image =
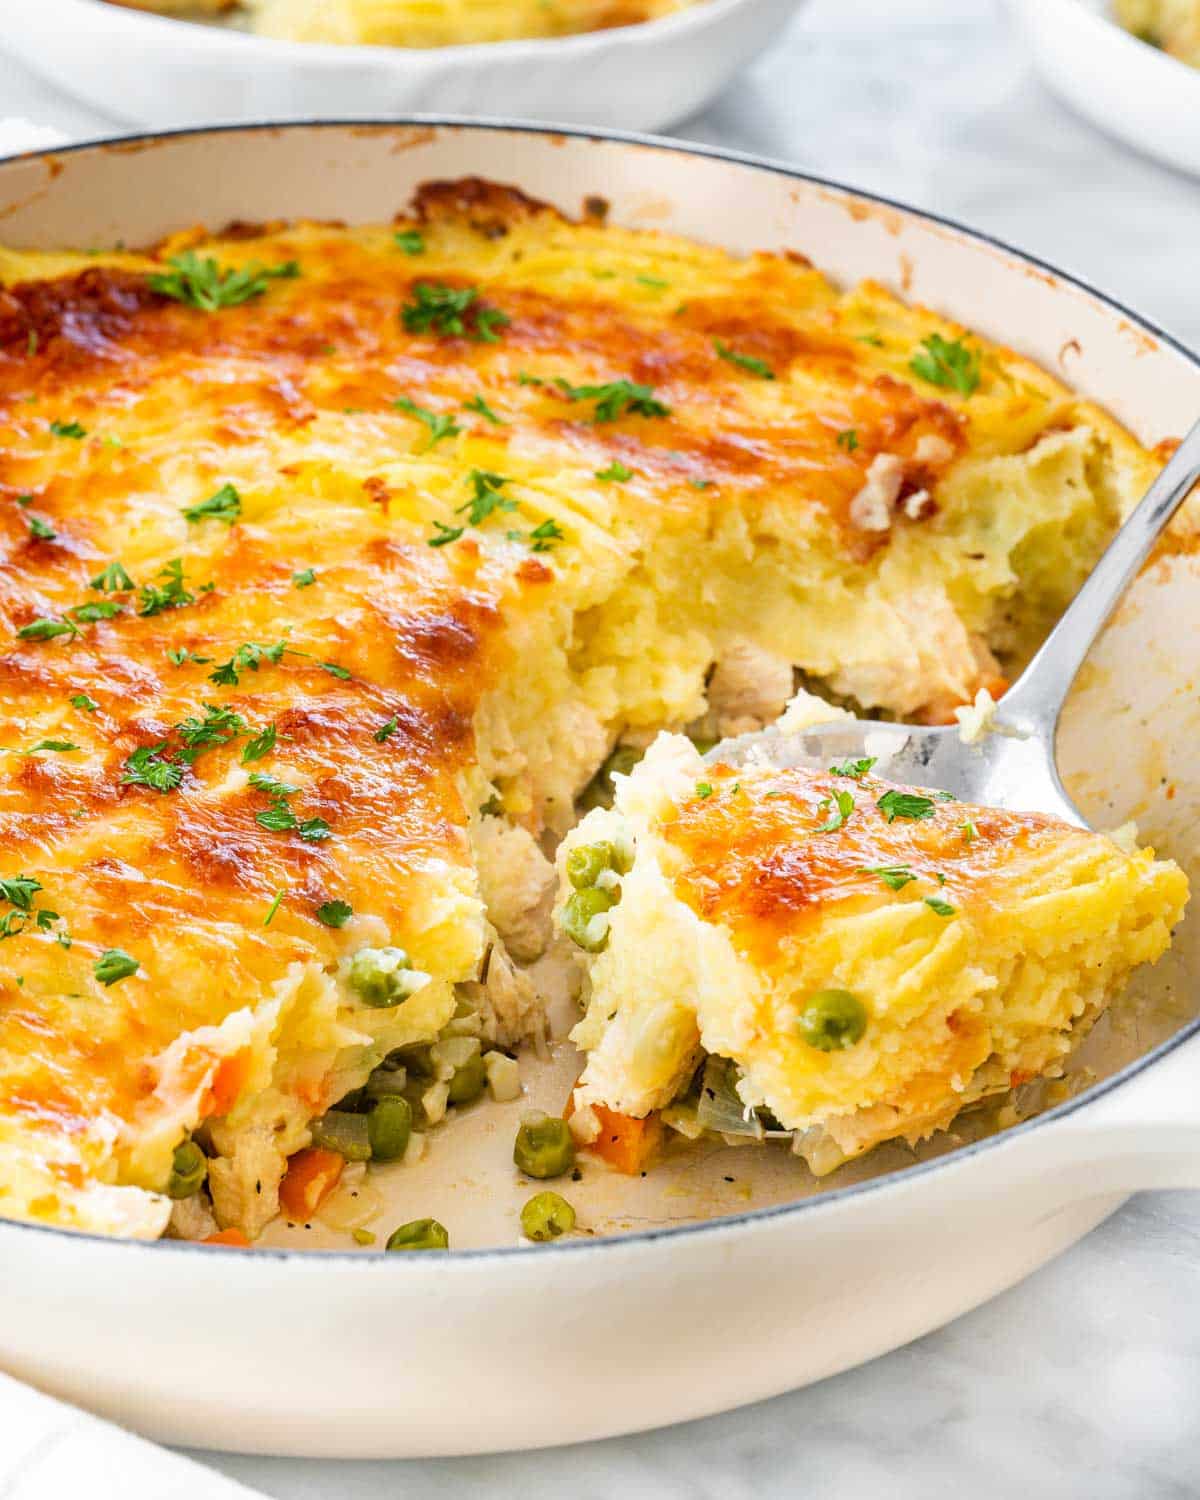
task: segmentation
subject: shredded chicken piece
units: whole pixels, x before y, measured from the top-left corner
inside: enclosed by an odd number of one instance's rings
[[[498,941],[491,945],[481,981],[464,984],[460,987],[465,997],[478,1007],[482,1021],[482,1035],[485,1040],[502,1047],[513,1047],[525,1040],[531,1040],[538,1046],[544,1041],[545,1021],[544,1007],[530,979],[514,966],[502,943]]]
[[[894,454],[882,453],[876,456],[867,472],[865,484],[851,502],[849,512],[850,522],[860,530],[875,532],[887,531],[891,524],[892,509],[899,495],[905,476],[904,460]]]
[[[550,911],[555,883],[554,865],[547,860],[530,831],[499,818],[484,817],[473,833],[481,891],[490,918],[509,952],[519,961],[533,961],[544,951],[550,936]]]
[[[718,737],[726,737],[758,730],[779,718],[793,692],[794,674],[791,662],[748,639],[738,638],[728,644],[712,674],[708,686],[708,701]]]

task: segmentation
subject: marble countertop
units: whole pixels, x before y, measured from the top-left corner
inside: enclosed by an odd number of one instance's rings
[[[533,1454],[425,1462],[341,1464],[201,1455],[207,1462],[278,1500],[358,1500],[471,1493],[512,1500],[604,1500],[615,1494],[696,1500],[767,1500],[787,1496],[921,1500],[967,1492],[976,1500],[1163,1500],[1200,1494],[1200,1202],[1184,1193],[1136,1197],[1083,1243],[1014,1290],[947,1328],[874,1363],[810,1389],[714,1419],[636,1437]],[[968,221],[1087,278],[1194,346],[1200,346],[1196,261],[1200,238],[1200,185],[1108,141],[1071,114],[1040,86],[996,2],[966,0],[809,0],[771,51],[707,111],[676,129],[681,136],[762,153]],[[53,91],[0,55],[0,115],[20,115],[81,137],[112,132],[112,123]]]

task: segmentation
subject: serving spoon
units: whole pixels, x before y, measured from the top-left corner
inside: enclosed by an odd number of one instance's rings
[[[704,757],[709,764],[823,768],[832,761],[874,757],[876,773],[891,781],[945,790],[961,801],[1023,811],[1040,811],[1080,827],[1088,826],[1062,786],[1055,758],[1056,729],[1065,699],[1093,643],[1164,530],[1200,477],[1200,425],[1198,421],[1113,539],[1088,578],[1018,680],[1003,695],[985,734],[975,743],[967,743],[957,726],[917,726],[872,720],[838,720],[798,732],[767,729],[722,741]]]

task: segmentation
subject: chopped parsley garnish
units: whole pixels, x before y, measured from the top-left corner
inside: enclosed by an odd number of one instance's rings
[[[427,451],[442,439],[456,435],[463,430],[450,415],[437,413],[414,402],[408,396],[402,396],[393,402],[393,406],[418,420],[428,428],[430,436],[422,451]]]
[[[256,772],[249,775],[248,782],[253,788],[276,798],[286,798],[301,790],[297,785],[285,782],[267,772]]]
[[[969,844],[975,840],[978,836],[978,831],[976,825],[973,820],[968,819],[962,824],[960,828],[964,841]]]
[[[72,696],[69,700],[72,706],[81,711],[93,713],[99,710],[99,704],[86,693],[80,693]]]
[[[443,284],[419,282],[412,287],[413,300],[402,307],[402,323],[407,331],[453,337],[467,336],[478,342],[494,343],[499,341],[496,329],[506,327],[510,321],[505,312],[482,304],[478,288],[456,288]]]
[[[434,519],[433,524],[436,533],[434,537],[427,539],[427,544],[431,547],[441,547],[456,541],[463,536],[465,527],[451,527],[440,521]]]
[[[818,805],[819,812],[828,810],[827,820],[814,831],[821,833],[837,831],[843,826],[855,809],[854,795],[848,791],[838,790],[833,793],[832,797],[823,799]]]
[[[394,238],[397,245],[406,255],[413,256],[423,254],[426,248],[423,235],[418,231],[414,230],[396,231]]]
[[[337,900],[332,900],[324,903],[317,909],[315,914],[318,920],[325,926],[336,929],[343,928],[353,915],[353,908],[347,903]]]
[[[859,440],[855,429],[846,429],[837,433],[836,440],[837,445],[849,453],[856,451],[859,446]]]
[[[455,509],[457,513],[468,512],[469,525],[478,526],[492,514],[497,511],[511,512],[517,508],[517,502],[504,496],[501,492],[503,486],[511,482],[506,476],[473,468],[467,476],[467,482],[473,491],[471,499]]]
[[[948,917],[954,914],[956,907],[936,896],[927,896],[922,899],[926,905],[938,915],[942,917]]]
[[[909,369],[919,377],[939,387],[953,389],[967,398],[976,390],[980,382],[981,349],[971,348],[962,340],[947,341],[942,335],[935,333],[922,341],[922,351],[910,358]]]
[[[208,313],[242,304],[265,293],[271,280],[297,278],[300,274],[299,264],[294,260],[266,268],[255,261],[238,268],[222,268],[213,257],[202,257],[190,250],[168,259],[169,272],[151,274],[146,282],[152,291]]]
[[[574,386],[563,378],[557,378],[555,384],[571,401],[595,400],[593,418],[598,424],[617,420],[628,412],[648,417],[667,417],[670,413],[670,408],[655,398],[652,387],[624,379],[604,384]]]
[[[738,353],[718,338],[714,340],[714,348],[719,357],[763,379],[771,380],[775,379],[774,372],[766,362],[754,356]]]
[[[713,795],[714,789],[710,783],[704,782],[696,783],[696,796],[702,800],[705,800]]]
[[[113,561],[102,572],[91,579],[89,585],[92,589],[104,592],[120,592],[132,590],[135,584],[119,561]]]
[[[688,479],[688,483],[692,488],[703,491],[713,486],[713,481],[709,479],[692,477]]]
[[[324,671],[330,675],[341,680],[350,680],[352,675],[350,670],[339,664],[329,661],[321,661],[318,665]]]
[[[277,665],[285,653],[292,650],[283,639],[273,645],[267,646],[252,642],[248,642],[239,647],[229,659],[215,668],[208,676],[209,680],[218,685],[227,686],[237,686],[244,671],[259,671],[263,660]]]
[[[924,820],[934,816],[934,802],[929,798],[922,795],[891,789],[884,793],[878,800],[876,805],[884,814],[889,825],[899,818],[914,820]]]
[[[241,515],[241,500],[238,490],[228,481],[207,499],[193,506],[183,509],[182,513],[189,522],[194,523],[207,519],[218,519],[230,525]]]
[[[595,477],[602,482],[624,482],[633,477],[633,471],[618,460],[613,460],[608,467],[595,473]]]
[[[859,873],[873,874],[879,877],[887,887],[894,891],[898,891],[911,882],[915,881],[918,877],[905,865],[894,866],[860,867]]]
[[[121,784],[142,786],[165,794],[178,788],[183,778],[183,770],[181,766],[163,757],[161,753],[167,749],[168,741],[162,741],[156,745],[139,747],[126,760]]]
[[[286,889],[280,889],[276,894],[272,902],[262,923],[263,927],[268,927],[271,923],[279,908],[286,894]]]
[[[50,423],[50,431],[54,436],[79,440],[87,436],[87,430],[76,420],[65,422],[56,419]]]
[[[661,278],[649,275],[642,274],[636,276],[635,279],[638,283],[654,289],[665,289],[670,286],[670,282]]]
[[[174,559],[165,565],[156,576],[163,581],[161,585],[153,583],[140,585],[137,613],[142,617],[154,616],[166,610],[185,607],[196,602],[196,595],[186,587],[182,559]],[[200,586],[202,592],[211,591],[212,584]]]
[[[112,600],[91,600],[70,610],[70,617],[78,623],[95,623],[99,621],[111,619],[122,612],[123,604]]]
[[[187,648],[178,648],[176,649],[168,649],[166,653],[168,659],[174,666],[180,666],[190,661],[196,664],[209,664],[213,658],[198,655]]]
[[[78,751],[80,747],[72,742],[52,739],[43,739],[26,751],[20,753],[27,755],[32,755],[42,752],[52,752],[65,753]]]
[[[21,911],[28,912],[32,909],[32,897],[44,888],[36,878],[19,875],[6,878],[0,876],[0,897]]]
[[[545,384],[544,379],[524,371],[519,371],[517,377],[518,386],[526,386],[539,387]]]
[[[137,973],[140,967],[140,962],[120,948],[106,950],[96,962],[93,969],[94,977],[106,987]]]
[[[395,733],[398,726],[397,716],[392,716],[373,733],[373,739],[378,743],[384,743]]]
[[[21,507],[27,507],[33,503],[35,496],[31,493],[24,493],[15,496],[15,503]]]
[[[464,409],[477,413],[494,425],[508,425],[506,421],[497,415],[481,394],[477,394],[464,403]]]
[[[37,516],[29,516],[28,521],[29,534],[36,540],[55,540],[56,533],[52,526]]]
[[[275,749],[277,741],[277,730],[275,724],[270,724],[257,735],[250,739],[243,748],[241,756],[241,764],[248,764],[261,759],[268,755]]]
[[[831,775],[859,780],[874,767],[877,757],[865,757],[830,766],[829,771]]]
[[[80,634],[77,626],[69,620],[57,620],[43,617],[35,620],[17,630],[18,639],[29,640],[47,640],[66,635],[74,637]]]
[[[954,794],[944,789],[940,789],[933,792],[934,800],[942,802],[955,802],[958,800]]]
[[[552,550],[553,544],[558,541],[563,539],[564,534],[557,524],[552,519],[547,519],[534,528],[529,534],[529,538],[533,545],[531,550],[536,553],[543,553]]]
[[[865,334],[857,337],[857,341],[862,343],[881,348],[884,347],[884,340],[877,334]]]
[[[241,715],[228,708],[212,704],[205,704],[203,717],[190,716],[175,726],[175,733],[186,748],[179,758],[191,765],[203,750],[229,743],[232,739],[249,733],[249,727]]]
[[[293,585],[297,589],[302,589],[315,584],[317,575],[312,567],[296,572],[292,576]]]
[[[256,813],[255,820],[264,830],[279,832],[296,831],[302,840],[310,842],[325,841],[330,835],[330,827],[324,819],[316,817],[300,821],[287,803],[287,799],[301,789],[297,786],[280,780],[266,773],[255,772],[248,777],[251,787],[268,795],[271,799],[270,806]]]

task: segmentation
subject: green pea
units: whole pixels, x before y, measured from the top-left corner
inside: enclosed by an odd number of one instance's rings
[[[626,846],[606,840],[577,846],[568,853],[565,868],[568,879],[576,890],[594,887],[605,870],[611,870],[619,874],[627,874],[632,867],[631,850]]]
[[[595,920],[609,912],[615,902],[607,891],[594,887],[589,889],[574,891],[562,908],[561,919],[562,930],[576,945],[589,952],[600,952],[608,943],[608,923]]]
[[[580,797],[580,806],[587,811],[597,807],[608,808],[612,806],[614,791],[613,774],[629,774],[646,753],[642,748],[622,745],[617,747],[605,761]]]
[[[385,1247],[387,1251],[445,1250],[449,1248],[449,1233],[442,1224],[430,1217],[407,1222],[395,1230],[388,1239]]]
[[[812,993],[798,1017],[797,1026],[803,1040],[817,1049],[828,1052],[848,1048],[860,1041],[865,1032],[869,1017],[865,1005],[853,993],[839,989],[827,989]]]
[[[409,1143],[412,1125],[412,1110],[407,1100],[399,1095],[380,1097],[366,1118],[370,1155],[373,1160],[391,1161],[403,1158]]]
[[[486,1085],[486,1071],[482,1056],[477,1054],[456,1070],[448,1084],[448,1102],[452,1104],[463,1104],[473,1101],[482,1093]]]
[[[372,1151],[369,1135],[368,1118],[364,1115],[340,1109],[335,1109],[314,1120],[310,1127],[313,1145],[339,1154],[349,1161],[366,1161],[371,1159]]]
[[[562,1176],[574,1166],[575,1148],[568,1124],[564,1119],[541,1114],[528,1115],[519,1128],[514,1143],[513,1158],[515,1165],[526,1175],[540,1180]]]
[[[174,1150],[173,1161],[166,1188],[167,1195],[174,1200],[184,1199],[194,1195],[201,1187],[207,1175],[207,1160],[198,1145],[189,1138],[185,1140]]]
[[[521,1225],[523,1234],[531,1240],[539,1242],[548,1241],[574,1229],[576,1222],[575,1210],[563,1197],[552,1191],[543,1191],[531,1197],[521,1210]]]
[[[365,1004],[373,1008],[389,1008],[399,1005],[414,992],[415,979],[407,953],[402,949],[394,947],[360,949],[352,959],[348,974],[349,985],[359,996]]]

